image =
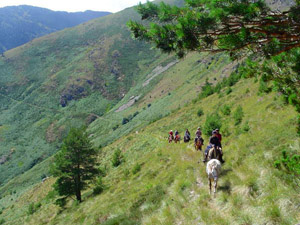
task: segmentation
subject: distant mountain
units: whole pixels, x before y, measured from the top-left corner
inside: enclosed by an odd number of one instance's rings
[[[35,38],[66,28],[75,26],[79,24],[95,18],[105,16],[111,13],[107,12],[102,12],[90,11],[71,13],[60,11],[52,11],[48,9],[24,5],[19,6],[12,6],[0,8],[0,53],[13,48],[19,46],[28,42]]]

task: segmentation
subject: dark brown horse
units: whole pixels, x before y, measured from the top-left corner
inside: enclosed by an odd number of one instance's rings
[[[176,142],[174,143],[180,142],[180,135],[176,135],[174,141]]]
[[[196,151],[202,151],[203,141],[203,139],[201,138],[197,138],[197,140],[194,145]]]

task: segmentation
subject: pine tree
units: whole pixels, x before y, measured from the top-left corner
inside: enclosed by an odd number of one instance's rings
[[[182,7],[172,6],[162,2],[158,5],[149,1],[144,5],[140,3],[136,8],[142,20],[147,20],[151,23],[141,23],[134,21],[129,21],[128,26],[133,34],[134,38],[148,41],[164,52],[176,52],[180,58],[190,51],[228,52],[232,55],[239,54],[244,51],[248,51],[267,56],[271,56],[286,52],[294,48],[300,47],[300,1],[296,0],[294,5],[288,10],[283,12],[271,10],[264,0],[185,0],[186,5]]]
[[[58,178],[54,186],[55,190],[58,191],[59,195],[67,197],[75,194],[77,200],[80,202],[82,201],[81,195],[81,191],[85,189],[88,185],[88,181],[91,181],[100,171],[96,168],[97,162],[97,154],[88,138],[87,134],[84,129],[72,128],[67,136],[64,140],[62,146],[60,150],[55,157],[54,163],[51,169],[54,176]]]

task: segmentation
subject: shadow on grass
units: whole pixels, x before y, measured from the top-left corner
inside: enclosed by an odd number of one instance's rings
[[[221,176],[225,176],[226,175],[230,172],[232,171],[231,167],[230,169],[227,169],[221,170]]]
[[[226,181],[224,184],[219,186],[218,189],[220,191],[225,192],[229,194],[231,193],[231,185],[229,181]]]

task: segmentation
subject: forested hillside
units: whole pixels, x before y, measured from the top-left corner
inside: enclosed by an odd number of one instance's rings
[[[24,5],[19,6],[12,6],[0,8],[0,31],[1,29],[0,38],[0,54],[8,50],[24,44],[34,39],[45,35],[54,32],[86,22],[89,20],[108,15],[111,13],[107,12],[102,12],[90,11],[71,13],[65,12],[59,11],[61,12],[52,11],[47,9]]]

